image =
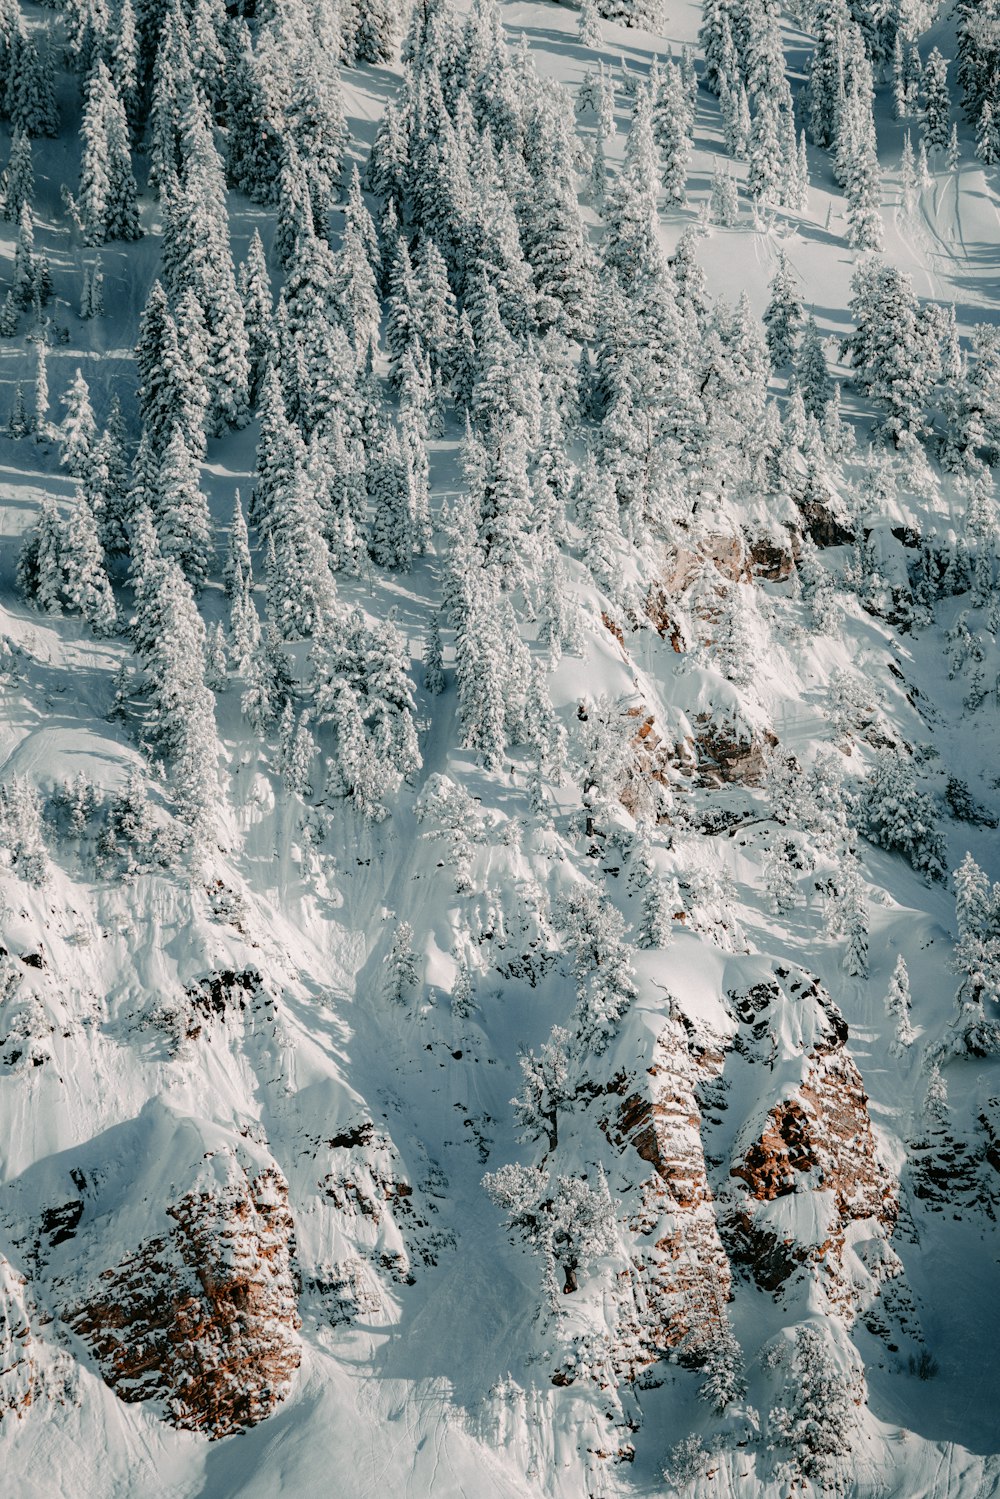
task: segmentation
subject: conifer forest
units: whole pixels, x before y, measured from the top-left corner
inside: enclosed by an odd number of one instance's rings
[[[0,1496],[22,1499],[1000,1499],[1000,0],[0,0]]]

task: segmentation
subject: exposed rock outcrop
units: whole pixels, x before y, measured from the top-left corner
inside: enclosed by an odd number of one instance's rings
[[[0,1254],[0,1418],[11,1413],[20,1415],[31,1405],[35,1387],[35,1366],[32,1337],[25,1295],[25,1281]]]
[[[729,1169],[730,1185],[722,1217],[723,1235],[733,1261],[743,1265],[761,1288],[778,1294],[798,1270],[816,1276],[832,1304],[851,1319],[867,1306],[882,1281],[900,1273],[900,1263],[888,1242],[898,1214],[898,1185],[879,1156],[860,1072],[846,1047],[847,1026],[819,984],[804,973],[779,968],[775,980],[730,997],[741,1024],[734,1055],[771,1071],[778,1101],[751,1115],[736,1137]],[[880,1242],[877,1255],[866,1247],[872,1239]]]
[[[90,1347],[105,1380],[124,1401],[161,1399],[171,1424],[219,1439],[266,1419],[287,1392],[301,1356],[298,1340],[297,1288],[292,1256],[293,1231],[286,1183],[275,1169],[249,1174],[230,1152],[214,1159],[214,1183],[198,1185],[165,1210],[176,1226],[166,1235],[146,1240],[101,1274],[77,1302],[64,1308],[64,1317]]]
[[[639,1184],[640,1202],[628,1217],[628,1227],[639,1239],[633,1262],[635,1272],[630,1290],[636,1312],[624,1318],[617,1358],[619,1374],[634,1380],[642,1368],[671,1353],[686,1362],[699,1363],[726,1323],[731,1278],[728,1261],[718,1230],[701,1137],[701,1114],[694,1094],[699,1072],[688,1051],[685,1032],[679,1021],[670,1020],[657,1039],[646,1085],[629,1093],[602,1126],[612,1143],[625,1153],[633,1152],[652,1169]]]
[[[698,768],[702,782],[709,785],[732,784],[757,785],[764,779],[767,751],[777,745],[778,739],[770,730],[756,731],[744,735],[735,727],[729,729],[706,713],[697,716],[698,733],[695,741],[698,753]]]

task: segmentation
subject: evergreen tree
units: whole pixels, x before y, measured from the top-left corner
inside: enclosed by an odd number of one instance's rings
[[[61,542],[62,588],[67,608],[82,615],[98,635],[114,634],[118,623],[118,613],[106,568],[103,550],[94,513],[85,494],[79,490],[72,510],[63,530]]]
[[[860,89],[852,96],[844,113],[838,135],[838,168],[847,199],[848,240],[852,247],[869,250],[882,248],[883,223],[880,211],[880,175],[875,130],[870,103]]]
[[[330,566],[329,552],[322,530],[322,517],[314,490],[304,469],[296,463],[287,479],[273,495],[267,531],[266,578],[268,609],[282,640],[295,640],[313,635],[334,608],[336,589]]]
[[[413,521],[410,505],[411,497],[408,470],[396,430],[390,426],[370,467],[370,492],[374,505],[370,553],[380,566],[396,570],[409,571],[414,550]]]
[[[886,849],[902,853],[917,870],[925,874],[929,880],[943,880],[946,874],[945,847],[931,799],[918,788],[912,766],[907,758],[895,750],[882,750],[877,753],[873,773],[866,786],[862,806],[862,832],[874,843]]]
[[[735,176],[727,167],[716,166],[713,173],[713,182],[711,200],[711,213],[713,221],[723,227],[732,227],[738,222],[739,214],[738,188]]]
[[[912,1043],[916,1036],[910,1021],[910,988],[907,967],[901,953],[897,958],[886,999],[886,1008],[889,1014],[896,1021],[896,1030],[891,1049],[897,1055],[901,1055]]]
[[[823,343],[814,318],[810,315],[806,320],[800,347],[795,363],[795,378],[807,413],[818,420],[822,420],[833,394],[833,386],[823,349]]]
[[[359,610],[342,620],[327,616],[314,640],[312,654],[312,685],[318,723],[332,722],[337,736],[336,776],[341,794],[346,794],[361,813],[374,822],[384,819],[404,780],[416,773],[422,763],[415,734],[413,690],[406,669],[406,645],[391,618],[369,628]]]
[[[137,204],[137,191],[131,163],[128,123],[112,77],[103,61],[98,59],[88,81],[86,99],[82,120],[83,156],[77,208],[82,222],[86,244],[99,245],[111,240],[135,240],[141,236]]]
[[[207,336],[205,376],[210,401],[208,421],[218,434],[228,426],[240,428],[249,420],[249,346],[243,306],[238,292],[230,242],[224,171],[202,103],[192,96],[185,111],[183,122],[184,175],[178,189],[167,201],[163,260],[176,306],[185,290],[192,291],[201,307]]]
[[[690,96],[685,86],[679,67],[673,63],[668,63],[660,78],[655,82],[652,113],[653,134],[661,155],[662,168],[661,179],[668,205],[682,205],[686,199],[686,182],[692,148],[693,114]]]
[[[151,706],[148,726],[157,748],[169,761],[170,779],[179,816],[188,828],[196,848],[202,846],[208,837],[219,796],[217,769],[218,744],[213,694],[205,683],[206,633],[190,587],[176,563],[154,556],[145,565],[155,573],[148,586],[138,590],[137,605],[146,615],[140,627],[142,663]]]
[[[14,283],[12,291],[8,293],[15,305],[25,308],[32,306],[36,299],[41,297],[42,264],[34,252],[34,225],[32,212],[29,202],[24,202],[20,210],[14,267]],[[9,333],[16,331],[16,324]]]
[[[20,27],[14,36],[7,82],[7,106],[14,129],[33,137],[57,135],[59,122],[55,96],[54,77],[51,53],[46,45],[39,51],[33,35]]]
[[[920,316],[909,276],[875,259],[859,267],[852,281],[851,310],[857,329],[844,343],[843,350],[854,366],[856,383],[867,395],[883,403],[888,410],[884,426],[896,442],[901,433],[920,428],[936,370],[938,353],[934,345],[934,331],[926,316]]]
[[[771,95],[767,94],[758,101],[758,109],[753,118],[748,147],[748,168],[747,187],[756,210],[777,207],[782,198],[782,164],[780,120],[777,106]]]
[[[770,298],[763,317],[772,366],[776,372],[791,364],[794,358],[796,340],[802,316],[802,308],[796,281],[784,253],[779,253],[778,269],[771,284]]]
[[[699,36],[699,43],[705,59],[704,79],[707,88],[716,95],[720,94],[724,83],[730,87],[735,79],[736,59],[731,27],[729,0],[704,0]]]
[[[240,267],[239,288],[243,308],[248,343],[249,377],[249,394],[252,405],[258,399],[265,371],[278,358],[273,318],[273,301],[265,254],[259,232],[255,227],[246,260]]]
[[[3,178],[3,217],[10,222],[19,222],[22,208],[31,202],[35,185],[31,143],[29,135],[22,131],[15,131],[12,142],[10,157]]]
[[[23,382],[17,381],[15,388],[15,398],[8,421],[7,434],[12,439],[17,440],[26,436],[29,431],[29,425],[24,397]]]
[[[976,130],[976,156],[985,165],[995,165],[1000,159],[1000,123],[996,119],[991,101],[987,98],[983,102]]]
[[[37,790],[23,777],[13,775],[0,789],[0,843],[9,850],[11,867],[20,879],[37,888],[41,888],[48,880],[49,870],[44,840],[41,798]]]
[[[90,400],[89,388],[79,367],[67,392],[62,399],[67,411],[60,430],[61,453],[60,464],[74,477],[85,479],[92,450],[97,437],[97,426]]]
[[[817,39],[810,65],[807,93],[808,105],[808,122],[811,138],[817,146],[828,147],[837,139],[840,122],[840,111],[854,80],[851,73],[859,41],[848,10],[847,0],[816,0],[811,30]]]
[[[587,48],[597,48],[603,44],[603,36],[600,24],[600,14],[598,6],[598,0],[582,0],[580,19],[578,29],[578,38],[581,45]]]
[[[578,1002],[575,1013],[578,1038],[596,1052],[602,1052],[638,995],[621,919],[613,905],[601,899],[597,891],[590,885],[581,885],[563,899],[558,909],[559,925],[573,957],[572,972],[577,981]]]
[[[444,690],[445,682],[439,613],[436,611],[433,617],[425,660],[424,686],[434,696],[439,695]]]
[[[143,426],[154,456],[158,458],[163,452],[175,426],[181,427],[188,450],[200,458],[204,453],[207,386],[204,381],[193,377],[181,352],[178,329],[170,310],[163,286],[158,280],[152,288],[140,321],[136,360],[139,376],[138,400]]]
[[[643,897],[642,918],[639,933],[639,946],[644,949],[661,949],[669,946],[673,940],[672,919],[678,905],[672,898],[669,886],[661,879],[654,877],[648,883]]]
[[[792,1364],[793,1390],[789,1404],[777,1404],[770,1412],[769,1427],[772,1442],[788,1450],[798,1472],[805,1477],[824,1481],[834,1472],[837,1460],[851,1456],[857,1436],[858,1418],[850,1387],[834,1361],[824,1333],[816,1326],[807,1322],[797,1330]]]
[[[936,46],[930,54],[924,67],[922,83],[923,102],[922,138],[928,152],[943,152],[947,147],[950,134],[950,114],[951,104],[948,80],[948,64]]]
[[[154,515],[162,556],[178,563],[187,579],[197,593],[204,585],[212,569],[213,557],[211,522],[207,500],[201,488],[198,462],[187,446],[182,429],[175,424],[165,448],[159,471]]]
[[[336,258],[330,290],[333,303],[350,340],[359,366],[363,366],[377,345],[380,314],[376,277],[370,258],[370,248],[361,226],[354,217],[348,217],[341,247]]]
[[[47,351],[45,341],[40,338],[35,341],[34,350],[35,368],[33,414],[33,429],[36,440],[40,442],[46,440],[50,435],[49,412],[49,390],[47,374]]]
[[[412,927],[406,922],[400,922],[397,926],[390,950],[385,960],[385,976],[383,990],[384,997],[389,1001],[399,1003],[412,994],[418,984],[417,957],[413,949],[414,936]]]

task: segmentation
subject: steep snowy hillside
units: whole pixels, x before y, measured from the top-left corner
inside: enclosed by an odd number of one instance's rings
[[[605,1499],[809,1494],[976,1499],[1000,1493],[1000,764],[1000,535],[994,478],[1000,447],[1000,8],[929,0],[583,0],[236,0],[63,0],[55,9],[0,0],[0,382],[0,1020],[0,1472],[17,1499],[376,1499]]]

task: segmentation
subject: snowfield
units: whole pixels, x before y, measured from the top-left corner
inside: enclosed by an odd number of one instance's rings
[[[851,381],[852,278],[873,252],[850,246],[847,203],[827,151],[810,142],[804,206],[753,205],[698,50],[703,5],[669,0],[656,33],[600,20],[601,46],[581,43],[579,9],[545,0],[496,0],[506,53],[567,101],[580,149],[572,183],[600,287],[607,222],[590,176],[598,116],[577,94],[603,68],[616,127],[605,148],[612,184],[628,174],[632,112],[653,68],[688,53],[699,75],[685,203],[657,205],[663,263],[692,248],[718,316],[681,312],[674,379],[726,389],[695,464],[669,451],[655,520],[617,523],[607,566],[574,480],[593,453],[608,474],[627,440],[596,411],[559,420],[560,517],[542,534],[538,424],[527,447],[529,545],[491,595],[474,591],[502,565],[464,496],[479,489],[492,429],[481,414],[471,459],[465,412],[445,377],[440,425],[428,424],[430,538],[403,569],[378,560],[376,496],[367,494],[359,565],[331,572],[333,623],[278,642],[292,709],[252,723],[223,578],[237,489],[250,506],[269,420],[259,390],[249,424],[210,435],[196,466],[210,515],[212,564],[196,612],[229,641],[201,770],[219,785],[207,837],[188,849],[172,753],[149,747],[149,693],[130,634],[141,520],[128,516],[131,552],[109,564],[122,625],[99,635],[70,604],[49,611],[17,585],[22,544],[51,502],[65,520],[81,480],[66,472],[62,398],[80,369],[101,431],[121,400],[130,482],[143,483],[135,344],[171,227],[136,152],[141,239],[102,244],[104,315],[79,317],[82,282],[96,258],[62,201],[80,180],[79,82],[63,65],[65,27],[88,6],[19,7],[26,28],[56,46],[59,134],[33,140],[35,250],[49,259],[54,295],[0,342],[0,412],[33,400],[42,316],[52,425],[0,439],[0,1147],[0,1489],[23,1499],[654,1499],[775,1499],[830,1491],[863,1499],[986,1499],[1000,1492],[1000,1019],[995,926],[1000,878],[1000,583],[994,469],[941,463],[945,376],[933,388],[925,439],[868,451],[883,405]],[[888,64],[875,96],[884,263],[910,276],[918,302],[951,306],[964,355],[978,325],[998,323],[1000,167],[982,163],[952,83],[960,153],[906,204],[900,156],[920,117],[894,118]],[[317,709],[314,633],[342,666],[363,637],[380,685],[398,668],[409,684],[416,755],[373,820],[346,772],[344,698]],[[744,293],[756,334],[784,262],[842,393],[841,452],[791,430],[792,368],[765,369],[767,408],[748,405],[731,312]],[[413,66],[394,57],[340,68],[349,142],[329,222],[340,251],[348,187]],[[237,267],[260,231],[275,294],[285,281],[277,210],[231,187],[228,224]],[[554,410],[575,405],[580,338],[535,333],[514,346],[519,380],[544,346]],[[953,7],[913,4],[919,54],[957,55]],[[395,425],[407,396],[390,383],[390,291],[383,287],[376,397]],[[781,13],[786,74],[801,108],[813,33]],[[475,685],[499,683],[500,753],[468,730]],[[112,846],[100,832],[140,786],[145,825]],[[267,538],[250,508],[255,607],[266,617]],[[711,204],[720,169],[740,183],[736,222],[722,225]],[[18,225],[2,222],[0,296],[13,281]],[[909,988],[908,1031],[887,1004],[901,957]],[[970,530],[971,491],[984,474],[988,528]],[[493,644],[469,668],[470,615]],[[972,892],[953,876],[969,854],[985,878]],[[401,638],[399,660],[375,636],[389,620]],[[374,764],[387,742],[373,733],[359,755]],[[544,586],[553,555],[561,624]],[[42,847],[45,878],[31,879],[27,853]],[[45,818],[25,833],[31,789]],[[652,407],[653,364],[635,365]]]

